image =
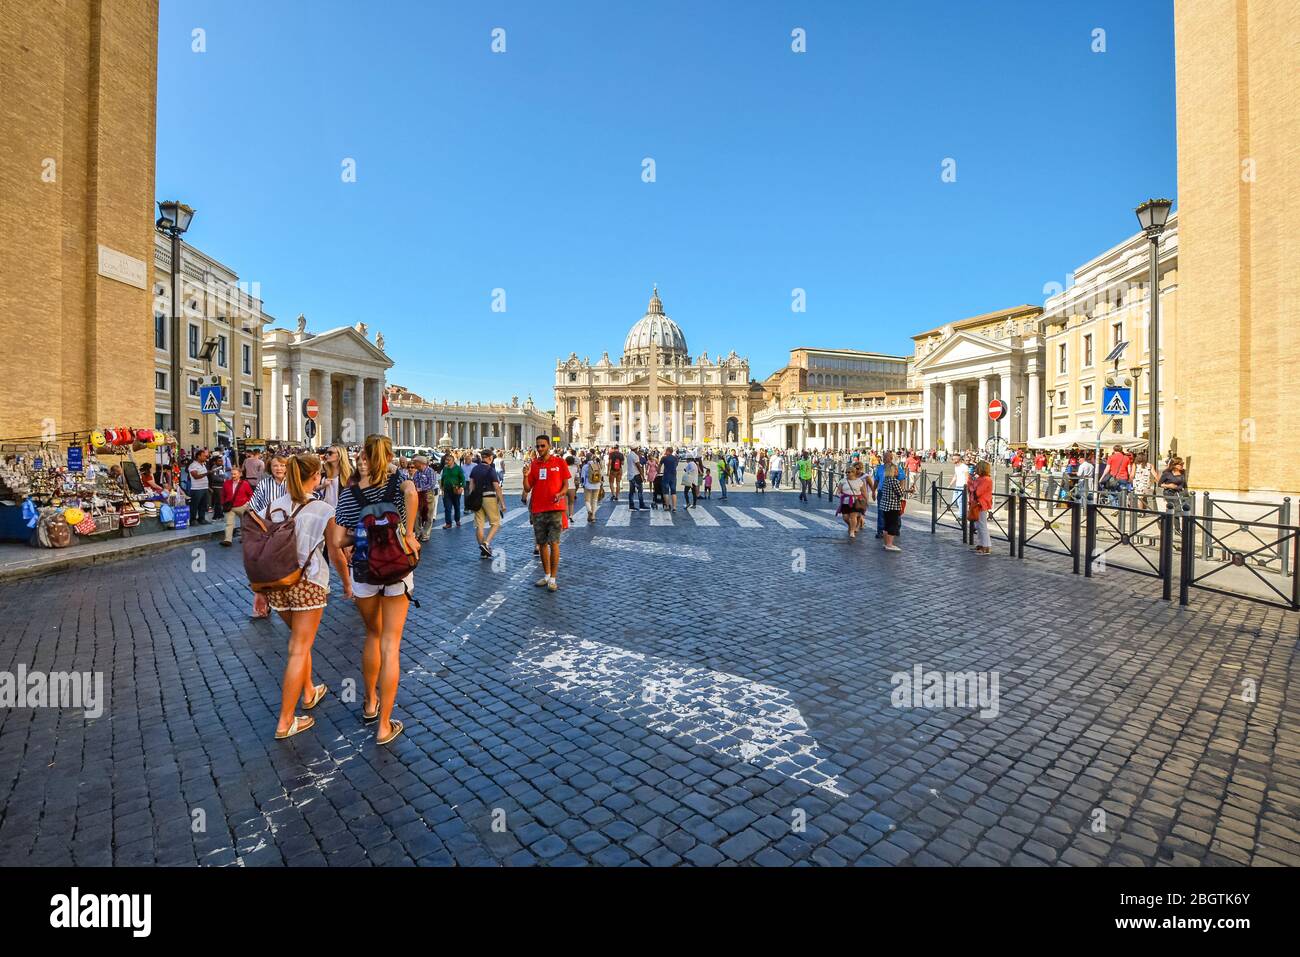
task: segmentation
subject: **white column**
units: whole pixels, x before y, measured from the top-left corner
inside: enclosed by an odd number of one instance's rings
[[[943,428],[942,435],[945,448],[952,450],[955,444],[956,418],[956,404],[953,382],[944,382]]]
[[[677,445],[680,446],[684,439],[684,427],[685,417],[684,400],[680,397],[675,396],[673,401],[675,413],[674,422],[674,437]]]
[[[1040,398],[1040,391],[1041,387],[1039,373],[1035,371],[1029,373],[1027,390],[1027,433],[1023,440],[1028,442],[1044,434],[1039,420]]]
[[[280,424],[284,416],[284,407],[282,373],[281,368],[277,365],[271,367],[270,373],[271,383],[269,393],[266,399],[269,405],[269,409],[263,409],[264,415],[269,415],[266,435],[272,438],[281,438]]]
[[[1006,404],[1007,412],[1001,423],[1001,434],[1007,441],[1015,441],[1016,437],[1012,434],[1016,423],[1013,415],[1015,407],[1012,391],[1012,378],[1009,369],[1000,374],[999,385],[999,398]],[[987,417],[987,409],[984,413]]]
[[[367,434],[367,429],[364,416],[365,402],[364,389],[364,378],[355,374],[352,378],[352,391],[353,397],[352,406],[348,413],[347,418],[351,419],[351,443],[363,444]],[[395,418],[389,421],[392,426],[389,437],[394,437],[394,441],[398,441],[399,429]]]
[[[293,423],[291,431],[292,439],[298,442],[304,442],[302,407],[303,400],[310,396],[311,373],[309,369],[296,369],[293,386],[293,406],[292,410]]]
[[[602,445],[606,445],[610,443],[612,431],[610,416],[610,401],[608,397],[602,397],[601,402],[601,425],[598,436],[598,443]]]
[[[987,375],[981,375],[978,380],[978,403],[976,411],[977,423],[977,440],[979,448],[983,448],[989,436],[989,420],[987,412],[990,400],[989,393],[989,379]]]
[[[319,411],[317,422],[317,436],[314,441],[319,445],[329,445],[333,443],[334,435],[334,425],[332,401],[332,377],[329,371],[319,370],[320,381],[318,401]]]

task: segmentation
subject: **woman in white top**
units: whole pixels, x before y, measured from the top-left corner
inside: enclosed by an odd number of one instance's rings
[[[840,499],[839,511],[847,525],[850,539],[855,539],[858,531],[862,528],[867,505],[868,487],[863,475],[863,468],[859,463],[853,463],[849,467],[844,479],[840,483],[839,491]]]
[[[330,571],[324,548],[327,530],[333,520],[334,508],[313,496],[321,480],[322,468],[320,458],[312,453],[291,457],[286,464],[285,476],[286,494],[271,502],[269,511],[273,522],[293,518],[298,560],[304,571],[295,585],[266,592],[268,605],[279,613],[290,629],[288,657],[283,677],[280,715],[275,734],[277,740],[291,737],[314,725],[313,717],[293,714],[300,697],[305,711],[314,708],[327,692],[326,685],[313,685],[311,650],[328,597]]]
[[[352,468],[346,451],[343,447],[335,445],[327,449],[324,454],[324,462],[325,476],[317,490],[316,497],[336,508],[338,504],[339,494],[342,488],[347,486],[351,478]]]
[[[956,457],[951,486],[952,490],[951,503],[954,507],[959,505],[961,496],[967,484],[970,473],[969,467],[963,457]]]

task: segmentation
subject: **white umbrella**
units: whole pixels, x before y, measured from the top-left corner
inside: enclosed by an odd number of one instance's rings
[[[1098,432],[1094,429],[1079,429],[1071,431],[1032,439],[1027,444],[1030,449],[1063,450],[1078,446],[1084,449],[1094,449],[1098,442]],[[1127,450],[1142,450],[1149,444],[1147,439],[1106,431],[1101,433],[1101,444],[1103,448],[1113,448],[1116,444]]]

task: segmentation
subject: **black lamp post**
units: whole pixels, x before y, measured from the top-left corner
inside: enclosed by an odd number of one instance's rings
[[[181,383],[181,318],[182,314],[181,295],[181,237],[189,228],[194,212],[188,205],[175,201],[161,201],[157,204],[160,212],[156,227],[171,239],[171,276],[170,359],[170,392],[173,430],[179,435],[183,417]]]
[[[1158,472],[1160,468],[1160,445],[1158,412],[1159,394],[1159,275],[1158,254],[1160,237],[1164,230],[1172,207],[1172,201],[1168,199],[1149,199],[1134,210],[1149,241],[1149,310],[1150,316],[1149,339],[1149,397],[1150,401],[1149,454],[1148,460]]]

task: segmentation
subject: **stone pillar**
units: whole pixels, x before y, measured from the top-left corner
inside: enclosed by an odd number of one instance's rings
[[[987,375],[981,375],[978,381],[978,396],[976,413],[977,419],[977,442],[979,449],[983,448],[989,436],[989,428],[990,422],[987,412],[990,399],[989,392],[989,379]]]
[[[269,416],[266,435],[271,438],[280,438],[280,425],[284,417],[284,407],[282,373],[281,368],[277,365],[270,368],[270,389],[265,401],[269,404],[269,408],[263,408],[263,414]]]
[[[1014,396],[1012,392],[1012,378],[1009,369],[999,375],[999,397],[1006,405],[1008,411],[1001,424],[1001,434],[1007,441],[1015,441],[1014,431],[1015,425],[1014,411],[1015,407]],[[987,407],[983,412],[987,419]]]
[[[610,402],[609,397],[601,397],[601,426],[598,435],[598,443],[602,445],[606,445],[610,444],[612,433]]]
[[[332,392],[332,373],[322,370],[319,373],[319,394],[314,397],[318,400],[319,410],[317,421],[317,436],[315,440],[316,445],[325,446],[332,445],[334,440],[333,423]]]
[[[949,381],[943,384],[944,392],[944,401],[942,413],[943,417],[943,431],[942,436],[945,448],[951,450],[955,447],[956,435],[956,402],[953,382]]]
[[[930,439],[934,429],[934,387],[929,383],[923,383],[922,398],[922,426],[920,444],[927,448],[933,444]]]
[[[297,369],[295,373],[293,387],[293,402],[292,415],[293,419],[292,436],[293,440],[300,443],[305,441],[303,426],[302,406],[303,400],[310,396],[311,382],[311,369]]]
[[[1041,387],[1039,374],[1036,370],[1028,373],[1028,383],[1026,391],[1026,434],[1023,441],[1029,442],[1044,434],[1039,420],[1040,412],[1040,391]]]

